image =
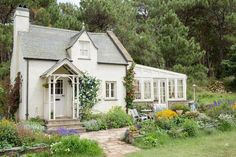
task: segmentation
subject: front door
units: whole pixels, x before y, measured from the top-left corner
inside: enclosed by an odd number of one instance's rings
[[[56,112],[55,110],[55,116],[58,117],[62,117],[66,115],[64,115],[65,99],[65,89],[64,80],[62,79],[58,79],[55,86],[55,103],[56,101],[55,106],[56,104],[55,108]],[[53,98],[53,91],[52,93],[52,100]],[[53,90],[53,86],[51,89]]]

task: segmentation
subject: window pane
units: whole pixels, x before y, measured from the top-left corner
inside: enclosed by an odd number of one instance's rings
[[[111,83],[111,97],[114,97],[114,83]]]
[[[109,97],[109,83],[106,83],[106,97]]]
[[[139,80],[135,80],[135,99],[141,99],[141,94],[140,85],[140,81]]]
[[[178,95],[177,93],[178,97],[179,98],[183,98],[183,80],[178,80],[177,83],[177,89]]]
[[[80,41],[80,57],[87,58],[89,58],[89,47],[90,43],[87,41]]]
[[[144,81],[144,99],[150,99],[151,97],[151,82],[149,81]]]
[[[169,98],[175,98],[175,81],[173,80],[169,80]]]
[[[157,100],[159,99],[158,90],[158,82],[156,81],[155,80],[153,84],[154,94],[154,99]]]

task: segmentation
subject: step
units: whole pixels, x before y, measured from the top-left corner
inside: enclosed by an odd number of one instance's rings
[[[57,120],[59,119],[55,120],[51,120],[46,123],[49,124],[56,124],[61,125],[68,124],[79,125],[82,123],[78,120],[68,119],[63,119]]]
[[[49,120],[47,123],[47,129],[49,132],[53,132],[57,131],[58,128],[62,128],[73,129],[78,130],[80,132],[85,132],[86,130],[83,126],[83,124],[77,119],[57,119],[55,120]]]

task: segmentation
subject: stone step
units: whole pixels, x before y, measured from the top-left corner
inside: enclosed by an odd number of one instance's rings
[[[51,132],[57,131],[58,128],[76,129],[77,130],[81,133],[81,132],[85,132],[86,130],[83,126],[83,124],[77,119],[57,119],[55,120],[49,120],[47,123],[47,129],[50,133]]]
[[[60,125],[69,124],[79,125],[82,123],[78,120],[74,119],[57,119],[55,120],[49,120],[47,124],[49,125],[50,124]]]

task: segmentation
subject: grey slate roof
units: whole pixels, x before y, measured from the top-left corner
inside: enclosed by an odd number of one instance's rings
[[[82,33],[81,31],[74,31],[62,29],[52,28],[33,25],[30,25],[30,29],[29,32],[20,32],[19,35],[21,44],[21,48],[23,53],[23,57],[26,58],[39,59],[58,60],[69,57],[67,53],[66,49],[72,45],[75,41]],[[109,36],[107,33],[95,33],[87,32],[94,45],[98,48],[98,63],[115,64],[127,64],[127,59],[123,53]]]

